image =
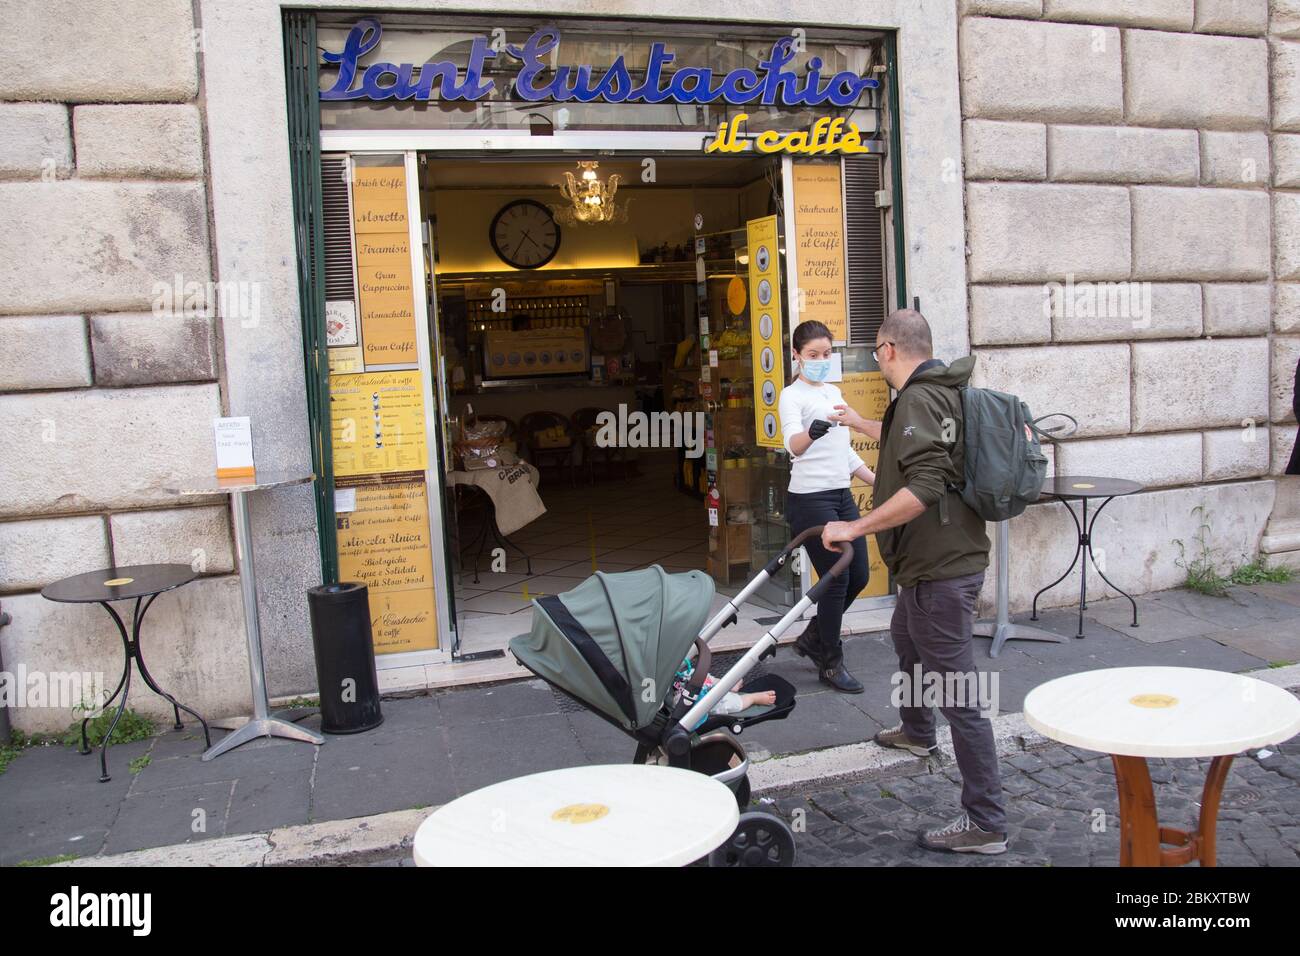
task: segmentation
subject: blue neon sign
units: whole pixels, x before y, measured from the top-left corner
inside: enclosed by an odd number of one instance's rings
[[[779,38],[754,70],[741,68],[716,76],[710,68],[680,67],[667,76],[664,70],[676,59],[663,42],[652,43],[644,77],[637,83],[620,54],[598,78],[592,65],[560,65],[551,70],[549,57],[560,42],[559,31],[544,28],[531,35],[522,45],[505,44],[504,53],[522,65],[514,81],[514,93],[525,101],[707,104],[722,100],[732,105],[853,106],[865,90],[879,88],[879,81],[847,71],[822,76],[822,58],[810,57],[803,75],[787,68],[795,56],[793,37]],[[363,18],[352,27],[340,52],[323,51],[323,60],[340,68],[334,86],[320,93],[320,100],[430,100],[436,86],[439,100],[480,100],[495,90],[495,81],[482,75],[487,64],[499,55],[486,37],[475,37],[463,69],[453,61],[438,61],[421,64],[377,62],[364,68],[358,81],[359,60],[379,44],[383,27],[376,18]]]

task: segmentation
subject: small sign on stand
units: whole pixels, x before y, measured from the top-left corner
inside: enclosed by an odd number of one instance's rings
[[[216,474],[219,479],[249,479],[255,476],[251,431],[251,421],[249,417],[214,418],[216,458]]]

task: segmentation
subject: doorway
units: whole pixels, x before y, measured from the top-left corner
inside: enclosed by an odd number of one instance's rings
[[[497,654],[531,623],[531,599],[570,589],[595,571],[623,571],[658,564],[671,572],[697,570],[711,575],[721,596],[735,592],[787,539],[782,517],[788,463],[784,452],[756,446],[745,223],[782,210],[781,164],[778,158],[568,151],[524,156],[419,154],[420,214],[426,225],[430,330],[447,446],[444,514],[458,660]],[[774,609],[792,597],[793,580],[784,580],[767,596]]]

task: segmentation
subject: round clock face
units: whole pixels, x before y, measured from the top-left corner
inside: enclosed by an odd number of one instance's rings
[[[560,242],[560,229],[548,208],[539,202],[525,199],[509,203],[496,214],[490,225],[489,236],[493,249],[504,262],[518,269],[533,269],[545,265],[556,255]]]

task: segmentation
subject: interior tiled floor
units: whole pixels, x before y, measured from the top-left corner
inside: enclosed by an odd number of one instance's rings
[[[462,539],[466,544],[455,586],[462,655],[504,647],[511,637],[530,630],[532,597],[569,590],[595,571],[626,571],[657,564],[673,572],[706,568],[708,523],[704,503],[676,490],[672,481],[673,458],[644,457],[639,461],[640,475],[625,478],[616,470],[611,477],[598,473],[593,483],[580,471],[573,485],[550,469],[543,477],[540,491],[548,512],[509,538],[531,557],[531,576],[523,558],[509,551],[505,571],[491,571],[491,539],[479,563],[479,581],[474,583],[475,533],[480,513],[462,516]]]

